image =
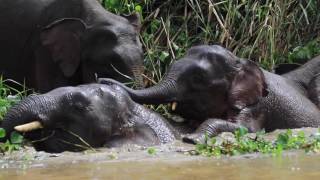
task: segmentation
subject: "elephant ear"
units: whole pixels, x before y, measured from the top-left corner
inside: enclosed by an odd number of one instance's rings
[[[247,60],[247,61],[243,62],[242,66],[239,68],[234,77],[231,84],[228,97],[229,102],[232,107],[240,110],[246,107],[257,103],[259,99],[259,98],[267,96],[268,93],[264,75],[262,71],[258,66],[258,65],[251,61]]]
[[[48,49],[54,62],[59,64],[59,66],[63,73],[67,77],[71,77],[76,71],[79,66],[80,62],[80,39],[86,28],[85,23],[81,19],[71,18],[66,18],[55,21],[47,26],[42,30],[40,34],[40,38],[42,45]]]
[[[130,15],[121,15],[126,18],[129,22],[135,29],[139,34],[141,27],[140,15],[138,13],[134,13]]]

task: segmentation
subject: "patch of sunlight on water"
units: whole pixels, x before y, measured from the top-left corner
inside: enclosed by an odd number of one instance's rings
[[[216,179],[220,180],[235,179],[240,180],[257,179],[266,180],[275,179],[279,180],[320,179],[320,154],[307,155],[303,153],[299,153],[294,155],[279,157],[264,157],[246,158],[242,157],[230,158],[222,158],[218,159],[210,158],[203,160],[182,161],[176,162],[173,160],[157,160],[117,162],[85,162],[77,164],[56,165],[52,165],[42,168],[28,168],[23,170],[19,169],[6,169],[0,170],[0,180],[30,179],[34,180],[41,179],[55,179],[59,180],[84,179],[92,179],[96,180],[100,179],[133,180],[171,180]]]

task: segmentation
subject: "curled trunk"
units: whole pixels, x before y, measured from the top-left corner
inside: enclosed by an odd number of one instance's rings
[[[20,125],[32,122],[33,121],[39,121],[42,123],[47,115],[54,104],[55,101],[52,99],[47,99],[50,98],[42,95],[38,95],[40,96],[32,96],[28,97],[12,107],[8,112],[4,118],[2,122],[1,127],[5,129],[6,131],[6,136],[5,138],[0,140],[0,141],[4,141],[9,138],[11,133],[14,129],[14,127]]]

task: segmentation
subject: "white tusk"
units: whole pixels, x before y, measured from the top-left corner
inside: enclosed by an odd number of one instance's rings
[[[172,111],[176,111],[175,110],[177,106],[177,102],[173,102],[171,107]]]
[[[38,129],[43,128],[43,127],[39,121],[32,121],[34,122],[27,123],[22,125],[16,126],[14,128],[16,131],[21,132],[27,132]]]

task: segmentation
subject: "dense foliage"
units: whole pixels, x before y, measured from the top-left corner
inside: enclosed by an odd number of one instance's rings
[[[262,66],[268,69],[272,69],[277,63],[292,62],[303,62],[320,53],[320,15],[319,13],[320,1],[316,0],[305,1],[295,0],[265,0],[261,1],[247,0],[226,0],[222,1],[204,0],[103,0],[102,3],[108,10],[118,14],[127,14],[135,11],[141,14],[143,26],[142,27],[141,37],[145,50],[145,63],[149,79],[151,84],[160,80],[168,65],[174,60],[182,56],[189,47],[199,44],[220,44],[231,50],[237,55],[241,57],[249,58],[261,63]]]

